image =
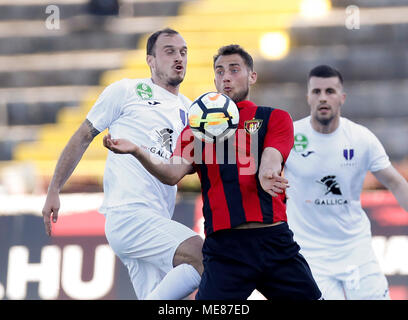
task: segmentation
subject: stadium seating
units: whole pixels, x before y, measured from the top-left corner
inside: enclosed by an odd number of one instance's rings
[[[59,29],[47,29],[47,19],[53,11],[47,12],[50,2],[42,0],[25,0],[21,1],[3,0],[0,3],[0,133],[0,185],[2,169],[12,167],[23,170],[42,182],[40,187],[23,191],[29,192],[36,191],[43,192],[54,169],[59,155],[71,135],[83,120],[87,112],[102,89],[100,80],[105,71],[121,68],[127,57],[135,55],[139,51],[138,44],[141,37],[162,27],[168,17],[177,15],[180,5],[187,0],[140,1],[128,0],[121,1],[119,16],[95,16],[89,11],[88,0],[53,0],[53,8],[57,7],[60,19]],[[99,135],[91,146],[67,187],[78,185],[78,181],[86,181],[79,185],[79,189],[88,188],[84,185],[94,185],[93,191],[100,191],[106,151],[102,146],[102,135]]]
[[[276,103],[289,111],[295,120],[307,115],[309,111],[305,101],[305,83],[307,72],[314,66],[321,64],[329,64],[335,66],[341,70],[345,79],[345,88],[348,95],[341,114],[369,127],[380,138],[392,160],[397,161],[404,159],[408,153],[408,146],[402,142],[408,139],[408,110],[405,102],[408,98],[406,88],[408,73],[406,66],[406,43],[405,36],[408,30],[408,7],[406,1],[399,0],[391,1],[332,1],[332,9],[327,16],[313,21],[300,17],[294,20],[290,29],[291,49],[289,55],[284,59],[277,61],[258,60],[257,68],[262,71],[259,75],[259,84],[253,89],[253,96],[262,104]],[[359,29],[351,29],[347,27],[347,13],[346,8],[349,4],[359,8]]]

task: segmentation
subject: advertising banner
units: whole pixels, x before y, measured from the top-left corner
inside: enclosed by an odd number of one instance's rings
[[[110,248],[105,237],[104,230],[105,217],[97,211],[103,199],[101,194],[74,194],[61,196],[61,209],[57,223],[53,225],[52,237],[48,237],[45,232],[41,210],[45,197],[9,197],[0,199],[2,203],[0,215],[0,299],[9,300],[98,300],[102,299],[117,300],[138,299],[135,295],[126,269]],[[388,279],[392,299],[408,299],[408,214],[399,207],[394,197],[388,191],[363,192],[362,199],[363,206],[371,221],[373,238],[373,246],[382,268]],[[173,218],[186,225],[203,236],[202,206],[201,197],[197,194],[180,193]]]

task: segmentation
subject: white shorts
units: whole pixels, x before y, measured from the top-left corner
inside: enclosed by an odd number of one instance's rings
[[[315,280],[325,300],[388,300],[390,299],[387,279],[381,270],[379,265],[376,259],[373,259],[359,266],[357,265],[350,265],[342,272],[333,273],[329,275],[325,272],[320,272],[319,267],[321,263],[315,263],[309,259],[308,262]]]
[[[157,285],[163,278],[173,267],[173,258],[176,250],[181,243],[187,239],[197,235],[194,231],[182,224],[164,217],[143,206],[144,207],[123,208],[112,210],[106,213],[105,231],[108,242],[115,253],[121,260],[128,269],[130,278],[132,282],[137,298],[141,300],[145,298]]]

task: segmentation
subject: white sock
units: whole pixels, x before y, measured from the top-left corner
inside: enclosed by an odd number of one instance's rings
[[[192,265],[186,264],[182,264],[177,266],[167,273],[166,275],[153,291],[148,294],[145,299],[148,300],[179,300],[183,299],[193,292],[198,288],[201,278],[200,274],[198,272]]]

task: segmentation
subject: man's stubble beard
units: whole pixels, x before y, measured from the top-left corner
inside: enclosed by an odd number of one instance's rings
[[[246,89],[236,93],[229,97],[236,103],[240,102],[244,100],[248,97],[249,91],[249,87],[246,88]]]
[[[167,75],[166,73],[156,69],[156,77],[162,81],[162,82],[167,84],[169,86],[176,87],[182,83],[184,79],[185,75],[185,72],[183,75],[172,77],[172,78],[168,76]]]
[[[184,79],[184,76],[180,77],[174,78],[169,78],[167,82],[168,85],[171,86],[176,87],[182,83]]]
[[[317,113],[314,117],[316,121],[320,123],[321,125],[326,126],[330,124],[336,117],[335,113],[328,117],[320,117]]]

